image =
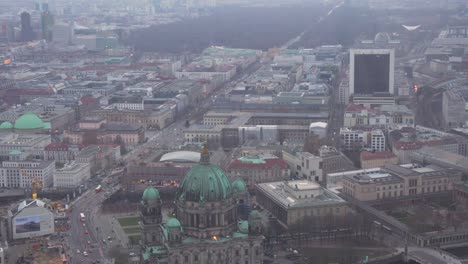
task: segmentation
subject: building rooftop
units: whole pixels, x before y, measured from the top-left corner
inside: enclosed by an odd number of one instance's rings
[[[396,156],[392,151],[373,152],[364,151],[360,153],[361,160],[368,160],[385,159],[396,158]]]
[[[288,182],[279,182],[261,183],[256,185],[257,188],[271,199],[278,203],[285,208],[296,208],[316,206],[326,205],[330,204],[347,203],[342,198],[315,183],[306,181],[292,181]],[[298,199],[294,192],[305,192],[313,190],[320,194],[308,198]]]
[[[343,173],[343,176],[349,180],[356,182],[360,184],[386,184],[403,182],[402,178],[394,174],[378,168],[377,169],[361,170],[351,171]]]
[[[181,162],[196,163],[200,161],[200,154],[199,152],[189,151],[176,151],[174,152],[169,152],[163,155],[160,159],[161,162]]]
[[[463,171],[468,172],[468,157],[467,157],[437,148],[433,147],[425,146],[411,154],[411,159],[418,162],[433,163],[445,167],[450,167],[458,169]]]
[[[288,168],[288,164],[282,159],[275,157],[277,158],[270,158],[250,157],[243,157],[238,159],[231,162],[228,167],[227,170],[245,169],[264,169],[262,170],[270,169],[276,167],[283,169],[284,169]]]

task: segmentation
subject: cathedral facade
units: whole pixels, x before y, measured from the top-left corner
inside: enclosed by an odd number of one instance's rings
[[[263,227],[262,218],[259,212],[254,209],[248,216],[248,220],[240,220],[238,213],[239,204],[242,203],[247,191],[245,183],[239,179],[232,183],[222,169],[209,163],[209,154],[206,148],[202,152],[200,163],[193,166],[177,189],[175,204],[175,216],[169,218],[164,224],[162,214],[160,196],[158,190],[151,186],[147,187],[143,194],[140,213],[141,241],[141,254],[140,259],[142,264],[153,263],[182,264],[251,264],[262,263],[263,257],[262,237]]]

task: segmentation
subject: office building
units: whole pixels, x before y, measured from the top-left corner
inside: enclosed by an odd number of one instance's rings
[[[257,203],[263,208],[269,211],[277,219],[280,224],[286,228],[290,227],[295,224],[299,224],[306,216],[315,217],[341,217],[346,215],[350,210],[344,200],[337,195],[319,185],[318,183],[305,180],[299,180],[295,181],[286,181],[256,184]]]
[[[461,182],[462,176],[462,172],[451,168],[444,168],[433,165],[423,166],[425,165],[409,164],[399,165],[387,164],[384,167],[362,170],[344,172],[342,180],[343,188],[343,193],[361,201],[371,201],[389,199],[399,199],[403,197],[423,195],[436,195],[448,192],[452,190],[454,185]]]
[[[31,24],[31,18],[30,13],[26,12],[22,12],[20,16],[21,18],[21,24],[20,41],[27,42],[25,41],[30,41],[34,40],[34,33]]]
[[[75,188],[79,186],[89,179],[91,175],[90,168],[90,164],[86,163],[70,162],[72,163],[66,163],[63,167],[56,170],[53,175],[53,186],[56,188]]]
[[[379,152],[387,150],[386,149],[386,139],[383,131],[379,129],[378,129],[371,131],[371,142],[370,149],[373,151]]]
[[[41,22],[42,38],[48,42],[52,41],[52,28],[54,24],[54,18],[52,14],[48,10],[41,13]]]
[[[395,57],[394,50],[388,49],[350,49],[350,70],[349,93],[351,95],[355,94],[360,95],[372,95],[376,93],[387,94],[394,94],[394,77]]]
[[[53,173],[55,169],[55,163],[52,161],[3,161],[0,166],[0,186],[4,188],[32,188],[32,182],[36,180],[37,181],[41,182],[43,187],[51,187],[53,183]]]
[[[292,176],[297,179],[306,179],[312,182],[323,182],[323,174],[322,170],[323,164],[323,160],[320,156],[316,156],[308,152],[300,152],[294,153],[283,151],[283,158],[289,166]]]
[[[68,45],[72,43],[74,33],[74,29],[73,24],[69,24],[61,22],[59,23],[55,23],[52,27],[52,41],[57,44],[64,45]]]

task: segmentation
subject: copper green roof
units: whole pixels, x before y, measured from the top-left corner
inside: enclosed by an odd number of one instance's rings
[[[187,174],[177,190],[177,199],[182,201],[203,202],[212,202],[221,201],[230,198],[232,195],[232,187],[229,179],[221,168],[215,165],[201,163],[193,166]]]
[[[23,153],[19,150],[11,150],[9,153],[9,155],[19,155]]]
[[[238,229],[240,233],[247,234],[249,229],[248,221],[239,221],[238,224]]]
[[[0,129],[11,129],[13,128],[13,124],[10,122],[6,121],[4,122],[0,125]]]
[[[31,113],[27,113],[18,118],[15,122],[14,128],[17,129],[39,129],[44,127],[44,124],[42,120],[36,115]]]
[[[176,228],[181,227],[181,224],[178,219],[177,219],[173,217],[174,218],[170,218],[169,220],[166,224],[167,227],[170,228]]]
[[[252,220],[258,219],[262,219],[262,217],[260,213],[258,213],[260,212],[256,210],[252,210],[249,215],[249,219],[248,217],[249,223]]]
[[[249,235],[241,233],[237,232],[234,232],[232,236],[234,238],[244,238],[248,236]]]
[[[160,198],[160,196],[158,190],[152,186],[148,186],[144,191],[143,193],[142,200],[144,201],[155,200]]]
[[[158,261],[160,258],[164,258],[167,254],[167,249],[162,246],[148,246],[150,247],[146,247],[145,251],[143,254],[143,259],[145,260],[149,260],[152,255],[157,255],[159,256]],[[160,263],[162,262],[157,262]]]
[[[264,159],[260,158],[246,157],[242,157],[238,159],[239,161],[247,163],[259,164],[263,164],[266,163]]]
[[[240,179],[236,179],[232,184],[233,192],[236,193],[243,193],[247,191],[247,188],[245,183],[242,179],[238,178]]]

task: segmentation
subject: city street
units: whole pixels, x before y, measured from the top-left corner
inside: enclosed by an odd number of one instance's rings
[[[72,210],[69,217],[71,224],[70,235],[67,236],[69,249],[67,249],[70,256],[70,263],[98,263],[105,259],[105,254],[106,248],[102,245],[101,236],[99,229],[103,226],[101,221],[96,221],[96,219],[100,206],[104,200],[104,192],[103,191],[96,193],[94,189],[90,189],[74,202]],[[79,215],[83,213],[85,217],[84,222]]]

